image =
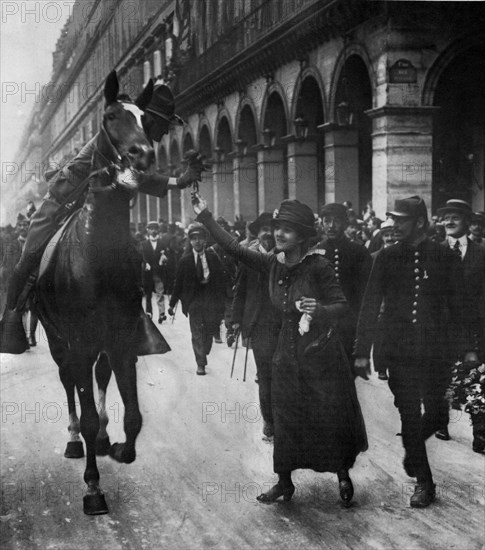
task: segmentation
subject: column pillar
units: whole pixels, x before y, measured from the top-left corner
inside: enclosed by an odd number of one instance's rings
[[[258,179],[257,158],[257,154],[236,154],[233,159],[234,197],[234,202],[235,216],[241,216],[246,220],[252,220],[256,218],[258,214]]]
[[[284,164],[286,160],[283,149],[279,148],[271,147],[258,146],[257,156],[258,178],[258,207],[259,213],[266,211],[272,211],[280,205],[281,201],[285,198],[286,176],[286,172]]]
[[[311,207],[312,209],[317,210],[318,206],[318,170],[317,145],[314,140],[299,140],[295,138],[291,138],[287,142],[288,182],[288,198],[293,199],[297,199]]]
[[[350,201],[355,205],[359,205],[359,163],[358,140],[358,133],[356,129],[350,126],[341,127],[333,123],[327,123],[318,127],[324,132],[325,178],[325,203]]]
[[[224,159],[214,164],[214,183],[215,195],[214,200],[216,205],[217,205],[215,213],[217,217],[222,216],[230,223],[232,223],[234,219],[234,193],[233,170],[233,163],[232,159],[225,159]]]
[[[432,149],[433,115],[439,108],[431,107],[385,106],[365,112],[373,121],[372,141],[373,145],[373,206],[378,216],[381,216],[393,206],[395,199],[417,194],[423,198],[429,210],[435,205],[431,205],[433,173]]]

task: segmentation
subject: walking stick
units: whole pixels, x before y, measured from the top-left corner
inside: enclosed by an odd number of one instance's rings
[[[177,304],[175,306],[174,311],[174,315],[173,313],[171,324],[173,325],[175,318],[176,313],[178,305],[178,301]]]
[[[236,335],[235,347],[234,351],[232,364],[230,377],[232,378],[233,376],[234,369],[236,357],[237,350],[238,348],[238,344],[240,332],[241,331],[237,330]]]
[[[244,367],[243,378],[243,382],[247,381],[246,380],[247,363],[249,346],[250,337],[248,336],[247,340],[246,341],[246,349]]]

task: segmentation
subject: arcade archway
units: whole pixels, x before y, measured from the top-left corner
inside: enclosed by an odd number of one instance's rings
[[[434,211],[451,198],[458,198],[470,202],[475,211],[484,211],[485,155],[485,43],[462,52],[452,60],[439,77],[434,96],[434,106],[439,107],[434,119],[433,142],[433,164],[432,207]]]

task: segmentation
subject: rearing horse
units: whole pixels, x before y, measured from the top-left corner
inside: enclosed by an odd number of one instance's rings
[[[131,240],[129,228],[130,200],[137,191],[137,185],[127,169],[146,170],[154,161],[154,152],[141,126],[141,109],[134,104],[117,100],[119,89],[116,73],[112,72],[107,79],[104,91],[106,102],[102,126],[95,139],[88,190],[84,205],[70,219],[46,267],[42,267],[36,286],[37,309],[46,332],[52,356],[58,365],[61,379],[67,394],[69,411],[71,440],[64,455],[68,457],[84,456],[79,438],[79,427],[86,444],[86,469],[83,477],[88,489],[84,499],[84,512],[88,514],[104,514],[108,510],[99,482],[96,454],[109,454],[119,462],[130,463],[136,459],[135,441],[142,424],[137,398],[136,361],[137,330],[141,308],[141,297],[138,280],[140,264]],[[125,407],[124,424],[126,442],[110,445],[106,432],[107,417],[103,400],[112,370],[115,374],[117,383]],[[101,397],[100,416],[97,412],[93,392],[93,367],[94,363]],[[74,387],[78,394],[81,410],[80,424],[77,418],[74,397]]]

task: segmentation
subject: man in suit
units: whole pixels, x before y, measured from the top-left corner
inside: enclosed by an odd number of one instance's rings
[[[382,246],[383,242],[381,233],[380,229],[383,221],[375,216],[371,216],[367,221],[367,226],[370,238],[365,245],[368,249],[370,254],[371,254],[379,250]]]
[[[371,267],[372,261],[369,253],[365,246],[352,241],[344,234],[348,224],[347,210],[343,204],[333,203],[324,206],[321,213],[322,223],[325,235],[323,240],[316,247],[325,250],[325,258],[333,264],[336,276],[340,283],[344,294],[349,304],[349,314],[339,322],[339,334],[350,362],[352,357],[356,326],[361,304]]]
[[[163,274],[163,270],[167,259],[162,248],[162,242],[158,235],[160,230],[158,222],[154,221],[150,221],[147,225],[148,238],[141,243],[144,263],[145,264],[143,280],[143,285],[146,302],[146,313],[151,319],[152,315],[152,293],[155,293],[158,309],[158,323],[160,324],[166,319],[165,310]]]
[[[277,312],[272,305],[269,294],[269,281],[267,272],[256,271],[241,263],[238,270],[232,308],[232,323],[235,330],[241,329],[242,337],[250,339],[256,364],[259,389],[260,408],[264,423],[263,428],[264,438],[270,440],[274,434],[271,398],[272,358],[276,348],[280,325]],[[256,220],[249,224],[248,228],[251,233],[257,235],[257,239],[248,246],[265,254],[270,252],[275,246],[271,225],[272,214],[264,211]]]
[[[178,266],[168,311],[169,315],[173,316],[176,304],[180,300],[182,304],[182,312],[189,317],[193,349],[197,365],[197,375],[206,375],[207,356],[211,350],[213,336],[218,333],[220,323],[224,315],[225,293],[224,269],[220,260],[216,253],[210,249],[206,249],[208,234],[204,226],[199,223],[192,223],[188,229],[188,237],[190,244],[190,251],[181,258]]]
[[[409,476],[418,478],[410,501],[411,507],[424,508],[434,501],[436,494],[425,445],[425,440],[447,421],[448,405],[444,397],[450,378],[452,362],[459,354],[467,360],[477,357],[470,349],[463,328],[463,277],[460,261],[451,250],[431,241],[426,234],[428,220],[426,204],[419,196],[396,200],[394,210],[387,213],[395,222],[394,236],[398,242],[380,253],[375,260],[366,290],[358,323],[355,351],[355,370],[366,380],[370,374],[369,355],[376,331],[376,325],[382,302],[385,301],[382,324],[384,330],[385,352],[389,373],[389,386],[395,397],[395,404],[400,414],[402,439],[405,450],[404,469]],[[421,410],[423,403],[425,412]]]
[[[443,218],[443,222],[446,233],[446,245],[455,253],[462,263],[464,275],[464,306],[466,314],[464,321],[465,329],[473,349],[477,353],[479,361],[485,361],[485,249],[468,237],[468,231],[474,215],[470,205],[462,200],[452,199],[447,201],[446,206],[438,210],[438,215]],[[472,415],[473,435],[474,435],[473,448],[475,452],[485,453],[485,420],[478,415]],[[435,433],[436,437],[442,440],[450,440],[447,424],[440,429]]]

